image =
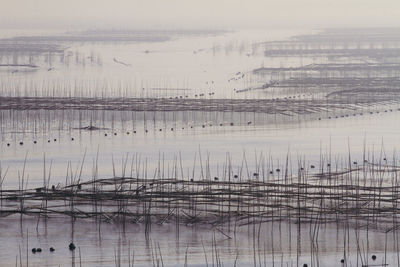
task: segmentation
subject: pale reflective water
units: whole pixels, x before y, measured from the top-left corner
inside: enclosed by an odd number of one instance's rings
[[[253,226],[211,229],[207,228],[181,226],[177,229],[176,224],[154,225],[150,234],[145,235],[143,225],[128,224],[124,227],[120,225],[102,223],[78,222],[73,223],[68,219],[54,219],[37,223],[35,219],[26,218],[21,222],[16,218],[1,219],[2,236],[0,260],[3,266],[12,266],[21,259],[24,266],[28,262],[29,266],[99,266],[127,266],[131,263],[135,266],[181,266],[186,264],[192,266],[216,266],[218,261],[225,266],[259,265],[264,266],[303,266],[304,263],[323,266],[342,266],[340,260],[346,258],[346,266],[361,266],[361,263],[398,265],[398,254],[390,251],[396,251],[397,235],[380,233],[364,230],[348,230],[340,225],[327,224],[320,227],[316,238],[311,242],[309,224],[296,225],[276,222]],[[72,240],[78,249],[71,252],[67,247]],[[31,248],[43,248],[41,253],[32,253]],[[357,246],[362,248],[362,256],[357,251]],[[371,259],[372,255],[378,256],[375,261]],[[54,252],[49,251],[50,246],[54,248]]]
[[[304,158],[308,165],[314,164],[318,168],[309,172],[318,172],[322,157],[329,158],[340,168],[345,167],[350,152],[352,159],[361,162],[364,156],[377,161],[386,156],[390,162],[393,155],[398,156],[400,121],[397,103],[387,103],[348,111],[290,116],[247,113],[197,112],[164,113],[73,111],[1,111],[0,158],[2,170],[9,169],[2,188],[14,188],[18,186],[18,177],[24,171],[30,187],[42,186],[44,168],[52,184],[64,183],[69,165],[75,171],[83,162],[82,181],[93,178],[93,166],[98,165],[99,178],[113,176],[113,161],[117,175],[136,173],[146,167],[150,178],[162,162],[164,177],[172,177],[174,162],[182,162],[184,176],[202,177],[201,167],[206,161],[212,174],[220,177],[228,156],[238,173],[245,157],[250,170],[255,170],[257,159],[264,155],[267,169],[284,168],[288,153],[290,160],[289,167],[296,173],[298,158]],[[46,222],[32,218],[9,217],[0,219],[0,266],[13,266],[22,260],[24,266],[28,260],[30,266],[79,266],[116,266],[119,260],[126,267],[133,255],[135,266],[182,266],[186,263],[190,266],[216,266],[219,259],[224,265],[301,266],[305,263],[323,266],[341,266],[340,259],[347,258],[347,266],[361,266],[374,254],[378,257],[374,264],[384,262],[386,246],[386,261],[392,265],[398,264],[397,233],[386,234],[363,230],[357,233],[361,241],[357,244],[354,229],[330,224],[321,226],[316,244],[310,241],[311,224],[266,223],[259,228],[241,227],[236,230],[221,228],[224,234],[214,228],[167,225],[155,225],[147,237],[143,225],[98,224],[90,221],[72,221],[62,218],[50,219]],[[247,31],[177,37],[164,42],[73,42],[61,43],[68,48],[61,54],[27,55],[23,53],[1,53],[1,64],[20,64],[33,63],[40,66],[32,72],[13,67],[1,67],[0,72],[0,91],[2,96],[69,96],[194,97],[213,92],[216,98],[267,98],[284,97],[294,93],[289,90],[248,91],[238,94],[236,90],[257,87],[276,77],[258,77],[251,71],[262,66],[295,66],[324,61],[324,59],[296,58],[265,58],[260,42],[285,39],[293,35],[310,31],[293,31],[272,30],[268,31]],[[91,123],[106,130],[87,131],[78,129]],[[80,248],[71,253],[67,247],[72,240]],[[41,247],[44,252],[33,254],[29,251],[34,247]],[[135,162],[124,171],[123,164],[126,160]],[[16,33],[2,32],[0,36],[11,37]],[[52,245],[56,250],[53,254],[48,251]],[[318,92],[307,97],[319,97]],[[301,93],[308,91],[302,87]]]

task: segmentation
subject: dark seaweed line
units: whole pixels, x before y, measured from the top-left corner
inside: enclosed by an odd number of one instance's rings
[[[384,104],[388,102],[398,102],[394,99],[385,97],[379,98],[361,98],[353,101],[337,99],[310,99],[306,100],[294,99],[173,99],[151,98],[54,98],[46,97],[42,98],[28,97],[0,97],[0,110],[108,110],[131,111],[207,111],[230,112],[251,112],[275,114],[285,114],[289,113],[302,114],[308,114],[318,112],[322,110],[326,111],[344,109],[353,110],[360,106],[380,103]]]
[[[318,179],[323,182],[313,183],[309,177],[310,182],[293,182],[299,179],[295,178],[285,181],[267,181],[260,179],[217,181],[209,179],[201,180],[163,179],[143,179],[128,177],[120,177],[92,180],[61,187],[6,190],[1,191],[1,203],[0,218],[16,214],[47,217],[68,216],[81,219],[92,219],[109,222],[158,223],[173,221],[183,224],[203,224],[218,225],[233,221],[239,225],[257,223],[261,221],[310,221],[314,223],[368,221],[381,227],[390,226],[391,221],[400,219],[399,212],[400,197],[398,194],[400,187],[396,182],[392,184],[366,185],[355,183],[350,176],[366,171],[364,166],[343,172],[318,174]],[[343,181],[350,178],[349,182]]]

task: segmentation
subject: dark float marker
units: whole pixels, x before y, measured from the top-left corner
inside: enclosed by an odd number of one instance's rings
[[[74,250],[76,249],[76,245],[75,247],[74,243],[71,242],[69,245],[69,250],[73,251]]]

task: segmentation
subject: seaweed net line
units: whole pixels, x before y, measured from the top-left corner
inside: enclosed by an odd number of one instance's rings
[[[132,177],[116,177],[77,182],[66,185],[48,186],[37,188],[23,188],[0,191],[0,217],[15,215],[33,216],[45,218],[68,216],[74,219],[85,219],[108,222],[143,223],[149,226],[154,223],[160,224],[171,222],[187,225],[200,224],[216,226],[233,223],[238,226],[275,221],[286,221],[298,223],[342,223],[362,225],[388,232],[397,229],[399,225],[400,184],[397,177],[400,171],[400,167],[384,165],[365,164],[347,170],[339,171],[328,171],[310,175],[306,170],[299,170],[299,174],[293,177],[283,176],[278,179],[269,178],[263,173],[255,173],[253,178],[245,179],[236,176],[228,176],[224,180],[212,179],[144,179]]]

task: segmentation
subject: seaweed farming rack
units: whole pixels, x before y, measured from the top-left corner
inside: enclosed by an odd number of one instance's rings
[[[74,219],[87,219],[106,222],[143,223],[148,227],[154,223],[161,224],[171,222],[187,225],[202,224],[216,226],[229,224],[239,226],[272,221],[286,221],[298,223],[344,223],[380,229],[386,232],[394,230],[399,226],[399,206],[400,202],[399,167],[382,164],[366,164],[359,166],[353,163],[353,167],[343,171],[331,171],[330,167],[324,172],[312,175],[301,167],[297,176],[291,178],[283,170],[281,175],[275,176],[270,174],[274,172],[279,174],[279,169],[265,173],[254,173],[250,179],[243,179],[237,175],[228,175],[223,178],[194,179],[162,178],[146,179],[130,177],[115,177],[103,179],[93,179],[85,182],[79,181],[65,185],[51,186],[47,184],[39,188],[25,188],[23,179],[18,190],[0,190],[1,207],[0,216],[4,217],[14,215],[34,216],[41,218],[68,216]]]

